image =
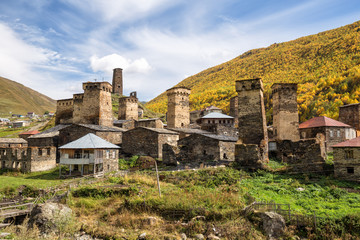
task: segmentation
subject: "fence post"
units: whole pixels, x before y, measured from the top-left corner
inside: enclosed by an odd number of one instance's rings
[[[288,211],[289,221],[291,224],[291,215],[290,204],[288,204]]]
[[[317,226],[317,224],[316,220],[317,222],[316,215],[315,211],[314,210],[314,216],[313,214],[314,220],[314,227],[316,229],[314,229],[316,233]]]

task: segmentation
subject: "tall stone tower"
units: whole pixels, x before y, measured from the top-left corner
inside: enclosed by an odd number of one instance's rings
[[[112,126],[113,124],[112,106],[111,91],[112,87],[110,83],[106,82],[87,82],[83,83],[83,87],[84,91],[82,107],[81,108],[81,118],[79,123],[89,124],[93,124],[107,126]]]
[[[57,100],[57,104],[55,120],[55,125],[61,124],[65,124],[72,123],[73,121],[73,99],[64,99],[60,100]]]
[[[190,111],[189,102],[189,96],[191,92],[192,91],[188,88],[184,87],[175,87],[167,90],[168,101],[167,120],[167,124],[168,128],[185,128],[189,126],[190,122],[190,114],[189,109]]]
[[[273,116],[274,138],[277,140],[287,140],[298,141],[300,140],[299,129],[299,119],[297,105],[297,83],[276,83],[272,85],[273,111]]]
[[[131,97],[127,97],[119,98],[119,106],[118,119],[121,120],[138,120],[138,99],[135,97],[137,96],[129,96]]]
[[[82,93],[80,94],[73,94],[73,103],[74,101],[73,108],[73,123],[80,123],[82,120],[82,110],[84,94]]]
[[[341,106],[339,109],[339,121],[340,121],[353,127],[356,129],[357,135],[358,137],[360,134],[360,103],[354,103],[356,104],[352,104]]]
[[[124,71],[120,68],[115,68],[113,71],[112,88],[112,93],[116,93],[120,95],[123,95],[123,76],[122,71]]]
[[[234,117],[234,123],[235,127],[238,127],[238,110],[239,112],[238,103],[238,96],[236,96],[230,99],[230,111],[229,115],[233,117]]]
[[[245,168],[257,169],[262,167],[264,163],[268,161],[268,139],[266,122],[265,109],[263,98],[263,85],[261,79],[248,79],[236,81],[236,90],[238,93],[238,122],[239,138],[235,148],[235,158],[239,165]]]

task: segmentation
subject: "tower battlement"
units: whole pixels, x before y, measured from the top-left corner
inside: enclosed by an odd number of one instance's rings
[[[259,90],[264,91],[263,86],[263,84],[260,78],[256,78],[252,79],[248,79],[238,80],[236,82],[236,90],[237,92],[242,91]]]

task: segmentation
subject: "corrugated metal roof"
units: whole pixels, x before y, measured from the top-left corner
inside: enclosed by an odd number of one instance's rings
[[[121,148],[91,133],[88,134],[76,140],[62,146],[58,148],[60,149],[116,149]]]
[[[302,123],[299,126],[300,129],[308,128],[321,127],[351,127],[351,126],[341,122],[335,120],[324,116],[319,116],[321,117],[316,117]]]
[[[211,112],[213,113],[210,113],[201,118],[202,119],[232,119],[235,117],[229,116],[221,113],[215,112]]]
[[[351,139],[347,141],[342,142],[334,145],[331,147],[360,147],[360,137],[356,137],[358,138]]]

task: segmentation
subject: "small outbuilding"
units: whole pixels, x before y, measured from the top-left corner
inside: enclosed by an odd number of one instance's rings
[[[334,174],[336,178],[347,180],[356,181],[360,181],[360,137],[359,137],[343,142],[342,142],[332,146],[333,148]]]
[[[118,163],[119,147],[91,133],[90,133],[78,139],[63,146],[59,147],[60,151],[60,168],[59,173],[60,177],[62,176],[61,165],[65,165],[68,166],[69,170],[66,174],[67,176],[82,175],[102,175],[105,173],[118,170]]]
[[[196,162],[219,161],[234,161],[235,159],[234,155],[235,151],[235,143],[239,140],[235,137],[232,137],[223,135],[209,134],[193,134],[178,141],[178,147],[180,148],[179,159],[180,161],[189,162]]]
[[[145,155],[150,156],[154,158],[162,158],[162,149],[164,144],[166,143],[173,146],[176,146],[179,139],[179,133],[165,129],[155,128],[138,127],[127,131],[123,133],[123,138],[122,149],[124,153],[134,155]]]

